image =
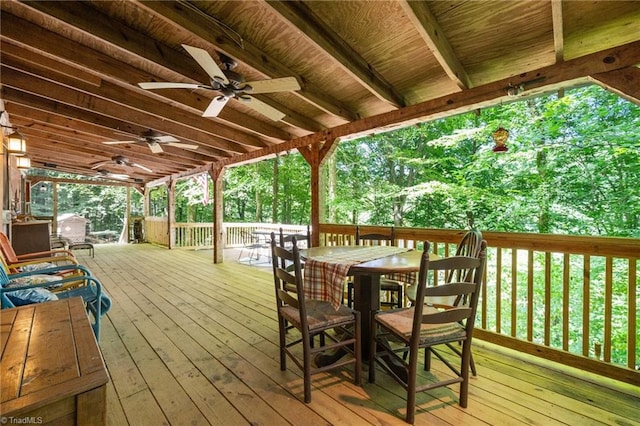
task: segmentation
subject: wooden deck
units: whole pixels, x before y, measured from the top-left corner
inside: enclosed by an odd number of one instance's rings
[[[100,278],[114,305],[104,320],[100,344],[110,377],[107,396],[109,425],[209,425],[328,425],[404,425],[404,390],[380,371],[375,385],[364,382],[362,388],[353,384],[349,369],[338,375],[330,373],[314,376],[313,402],[309,404],[302,403],[302,378],[294,366],[284,373],[279,370],[277,347],[277,331],[270,269],[238,264],[232,255],[225,264],[213,265],[208,252],[169,250],[145,244],[133,245],[96,245],[94,259],[81,253],[77,256]],[[474,355],[480,376],[471,380],[469,406],[464,410],[457,405],[457,387],[419,394],[416,424],[533,424],[544,425],[635,424],[640,418],[640,389],[512,352],[475,340]]]

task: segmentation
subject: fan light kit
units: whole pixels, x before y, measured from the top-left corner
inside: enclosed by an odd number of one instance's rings
[[[245,102],[249,107],[275,121],[282,120],[286,114],[249,95],[254,94],[280,92],[300,90],[300,85],[295,77],[285,77],[281,78],[246,82],[243,76],[233,71],[237,64],[234,60],[220,53],[220,59],[224,67],[223,71],[208,52],[203,49],[183,44],[182,46],[207,73],[210,78],[210,85],[185,83],[159,82],[150,82],[138,83],[142,89],[173,89],[177,88],[190,89],[207,89],[216,91],[221,94],[215,97],[203,113],[203,117],[217,117],[228,101],[232,98]]]

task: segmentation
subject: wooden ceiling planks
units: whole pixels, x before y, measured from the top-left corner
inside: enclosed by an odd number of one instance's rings
[[[627,71],[629,52],[640,38],[640,8],[636,1],[604,1],[582,2],[548,0],[521,2],[487,0],[477,1],[343,1],[339,2],[221,1],[212,2],[148,1],[19,2],[12,0],[1,2],[2,99],[32,147],[32,164],[57,162],[63,170],[85,170],[88,176],[96,175],[90,165],[121,154],[152,168],[152,174],[139,173],[144,182],[244,161],[313,143],[379,131],[505,101],[507,84],[535,80],[520,97],[530,96],[579,82],[594,81],[637,102],[637,67]],[[208,82],[208,77],[182,47],[183,43],[203,48],[216,59],[220,51],[238,61],[235,70],[250,80],[295,76],[302,90],[254,96],[287,114],[282,121],[273,122],[237,100],[231,100],[215,119],[200,116],[217,93],[209,90],[142,90],[136,83],[144,81]],[[106,140],[129,140],[149,128],[201,147],[193,151],[170,147],[160,154],[152,154],[145,144],[103,145]],[[605,50],[614,63],[601,64]],[[568,71],[568,63],[579,68]],[[589,75],[606,72],[588,80]]]

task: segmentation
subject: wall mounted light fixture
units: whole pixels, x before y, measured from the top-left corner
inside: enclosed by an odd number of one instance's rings
[[[30,158],[29,158],[25,156],[20,156],[16,157],[16,165],[19,170],[27,170],[31,168],[31,163]]]
[[[17,130],[7,136],[7,142],[6,146],[7,148],[7,152],[10,154],[21,156],[26,154],[26,141],[23,135]]]

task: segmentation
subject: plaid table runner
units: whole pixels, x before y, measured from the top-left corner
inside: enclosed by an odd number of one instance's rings
[[[363,246],[348,252],[315,257],[305,260],[304,273],[304,284],[305,298],[326,301],[330,302],[337,310],[343,300],[344,281],[349,270],[352,265],[361,263],[408,251],[412,249],[389,246]],[[397,275],[407,275],[405,274],[393,274]]]

